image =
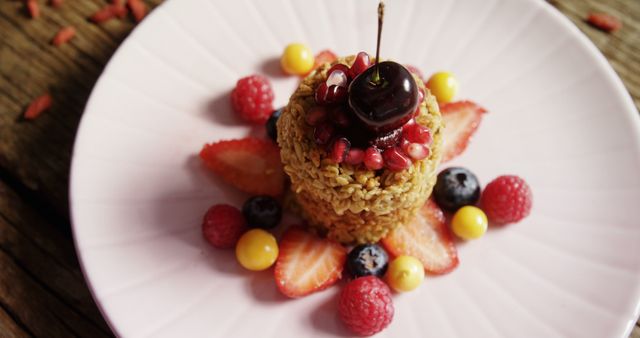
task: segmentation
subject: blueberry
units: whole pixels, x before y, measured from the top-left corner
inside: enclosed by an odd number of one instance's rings
[[[248,199],[244,204],[242,209],[242,213],[248,225],[253,228],[271,229],[277,226],[281,220],[282,216],[282,210],[278,202],[273,197],[267,196],[255,196]]]
[[[277,128],[276,124],[283,110],[283,108],[274,111],[269,118],[266,123],[266,130],[267,134],[273,141],[277,141]]]
[[[466,168],[458,167],[452,167],[446,169],[438,174],[437,181],[434,187],[433,195],[438,205],[445,211],[454,212],[463,206],[476,204],[480,196],[481,189],[478,180],[474,174]]]
[[[346,266],[347,272],[354,278],[371,275],[382,277],[386,272],[388,264],[388,256],[385,250],[377,244],[365,244],[354,247],[347,256]]]

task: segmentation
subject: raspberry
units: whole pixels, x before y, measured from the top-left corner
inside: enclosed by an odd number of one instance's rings
[[[260,124],[264,124],[270,116],[273,109],[274,94],[268,79],[260,75],[252,75],[238,80],[236,86],[231,93],[231,101],[233,110],[244,120],[250,123]]]
[[[518,222],[530,214],[532,203],[532,193],[529,186],[522,178],[511,175],[504,175],[495,179],[487,185],[482,193],[480,204],[492,224],[501,225]]]
[[[202,227],[203,235],[207,241],[215,247],[220,248],[233,248],[240,237],[246,228],[245,221],[240,210],[232,206],[224,204],[218,204],[211,207],[204,216]]]
[[[384,282],[377,277],[373,276],[366,276],[354,280],[348,283],[342,291],[340,295],[339,304],[339,316],[346,327],[356,334],[364,336],[372,335],[382,330],[388,326],[393,319],[394,311],[390,289]]]

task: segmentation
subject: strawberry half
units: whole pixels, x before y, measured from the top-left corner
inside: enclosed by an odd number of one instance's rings
[[[445,125],[443,136],[443,155],[442,162],[449,161],[462,153],[468,145],[470,139],[477,129],[486,110],[475,103],[471,101],[460,101],[442,104],[440,108]]]
[[[283,194],[285,178],[281,162],[279,148],[272,141],[249,137],[244,139],[221,141],[205,145],[200,153],[200,157],[209,169],[229,183],[241,190],[256,195],[265,195],[278,196]]]
[[[278,289],[285,295],[292,298],[304,296],[317,291],[323,290],[337,282],[341,277],[347,254],[347,249],[337,242],[319,238],[299,227],[291,227],[285,232],[279,245],[279,255],[275,267],[275,278]]]
[[[337,55],[331,50],[327,49],[319,52],[315,57],[314,65],[312,69],[309,73],[317,68],[321,65],[325,63],[332,63],[338,59]]]
[[[407,255],[415,257],[420,260],[427,272],[434,274],[444,274],[450,272],[457,266],[459,262],[456,249],[450,231],[445,222],[445,217],[441,209],[430,199],[420,210],[414,220],[410,223],[399,227],[393,230],[386,238],[382,239],[382,244],[389,253],[394,256]]]

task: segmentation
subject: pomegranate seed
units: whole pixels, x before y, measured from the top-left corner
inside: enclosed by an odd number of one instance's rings
[[[340,103],[346,101],[348,93],[348,91],[347,87],[333,85],[328,88],[328,92],[326,96],[326,101],[329,103]]]
[[[425,95],[424,91],[420,88],[419,88],[418,92],[419,96],[418,97],[418,101],[419,103],[423,102]]]
[[[384,161],[382,156],[379,150],[373,147],[369,147],[365,152],[363,161],[367,169],[372,170],[378,170],[384,168]]]
[[[348,82],[347,73],[346,73],[341,70],[337,69],[329,73],[329,75],[326,81],[327,86],[331,87],[333,85],[341,87],[347,87]]]
[[[340,128],[346,128],[350,126],[351,125],[351,121],[348,115],[347,111],[345,111],[346,108],[341,105],[338,105],[331,110],[330,114],[330,118],[335,125]]]
[[[322,122],[326,121],[327,114],[325,108],[321,106],[315,106],[306,114],[305,119],[306,123],[311,126],[315,126]]]
[[[370,65],[370,59],[369,55],[365,52],[359,52],[356,57],[350,69],[350,74],[349,74],[351,78],[355,78],[358,75],[366,70]]]
[[[327,103],[327,96],[329,88],[326,83],[321,83],[317,88],[315,94],[315,100],[317,104],[322,105],[323,105]]]
[[[348,66],[344,64],[339,64],[339,63],[332,66],[327,73],[328,74],[330,75],[333,71],[337,70],[341,70],[344,74],[348,76],[350,72]]]
[[[405,123],[402,127],[403,130],[414,124],[415,124],[415,119],[411,118],[413,119],[411,119]]]
[[[402,150],[396,147],[386,149],[382,155],[387,168],[393,171],[401,171],[406,169],[410,167],[412,163],[410,159],[402,152]]]
[[[315,128],[314,133],[315,142],[318,144],[323,145],[327,143],[331,138],[333,134],[334,129],[332,125],[328,123],[322,123]]]
[[[402,149],[406,152],[406,154],[410,157],[415,160],[421,160],[429,156],[430,154],[430,149],[426,146],[422,144],[416,143],[409,143],[407,147]]]
[[[334,141],[332,148],[330,156],[333,161],[338,164],[344,161],[349,151],[351,143],[345,138],[340,138]]]
[[[400,149],[402,149],[405,153],[409,153],[407,151],[408,146],[412,144],[411,142],[404,138],[402,138],[399,144]]]
[[[345,162],[352,165],[357,165],[363,162],[365,156],[365,152],[361,149],[357,148],[353,148],[349,150],[345,159]]]
[[[413,143],[429,144],[432,142],[432,138],[430,132],[428,128],[419,124],[415,123],[404,128],[403,133],[404,138]]]

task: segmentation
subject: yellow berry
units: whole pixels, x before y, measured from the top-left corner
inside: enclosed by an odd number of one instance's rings
[[[458,82],[452,73],[448,72],[437,72],[431,76],[427,83],[427,87],[429,88],[431,92],[437,99],[438,103],[444,103],[452,101],[457,92],[458,88]]]
[[[451,222],[452,230],[457,236],[466,240],[476,239],[484,235],[487,229],[488,223],[487,217],[482,210],[474,206],[464,206],[457,211],[454,215]]]
[[[424,268],[421,262],[417,258],[410,256],[403,256],[405,255],[396,257],[389,265],[386,275],[387,282],[391,288],[399,292],[405,292],[413,290],[419,286],[423,282],[425,274]]]
[[[287,73],[293,75],[305,75],[312,69],[315,60],[311,50],[306,45],[299,43],[292,43],[286,47],[280,60],[282,69]]]
[[[277,243],[275,237],[267,231],[260,229],[254,229],[243,234],[236,244],[236,258],[241,265],[248,270],[257,271],[265,270],[275,263],[279,252]]]

